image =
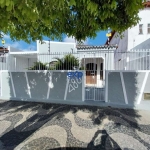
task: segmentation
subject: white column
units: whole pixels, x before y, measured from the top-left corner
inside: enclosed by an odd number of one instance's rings
[[[98,58],[97,61],[97,86],[101,86],[100,75],[100,59],[102,58]]]
[[[15,58],[15,72],[16,70],[16,56]]]

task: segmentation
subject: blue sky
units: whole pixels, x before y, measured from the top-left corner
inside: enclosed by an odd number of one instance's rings
[[[9,46],[25,51],[31,51],[36,50],[36,42],[31,42],[33,43],[28,44],[23,41],[14,41],[16,42],[11,41],[10,37],[7,35],[4,36],[5,41],[5,45],[4,45],[5,47]],[[106,31],[101,31],[97,33],[97,37],[94,39],[89,39],[89,38],[85,41],[84,41],[86,45],[101,45],[105,44],[107,38],[106,35]],[[64,37],[63,42],[75,42],[74,38],[68,37]],[[42,38],[45,40],[48,40],[48,38],[46,37]]]

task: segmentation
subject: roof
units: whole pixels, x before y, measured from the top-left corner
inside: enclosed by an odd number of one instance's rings
[[[145,0],[147,1],[143,3],[144,7],[150,7],[150,0]]]
[[[79,50],[85,50],[89,49],[87,50],[96,49],[102,49],[100,50],[107,49],[116,49],[117,48],[116,45],[104,45],[100,46],[86,45],[78,45],[75,47]]]
[[[4,53],[8,53],[10,51],[6,48],[2,47],[0,47],[0,54],[6,52]]]
[[[115,31],[111,31],[111,36],[109,38],[109,43],[111,41],[113,37],[116,32]],[[108,38],[105,44],[106,45],[108,45]]]

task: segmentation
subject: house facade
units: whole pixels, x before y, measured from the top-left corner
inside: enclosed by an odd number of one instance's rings
[[[37,52],[42,55],[38,55],[38,60],[45,63],[50,62],[54,62],[56,61],[56,57],[61,59],[62,58],[67,54],[71,54],[75,56],[75,57],[79,59],[79,68],[86,70],[86,82],[85,80],[86,85],[91,86],[95,85],[99,87],[101,87],[104,85],[105,75],[105,70],[114,70],[114,50],[116,50],[116,46],[98,46],[80,45],[76,45],[75,43],[55,42],[47,41],[43,41],[43,43],[40,43],[38,40],[37,43]],[[42,53],[46,53],[48,54],[50,53],[54,55],[49,56],[43,56]],[[108,50],[112,52],[108,54]]]
[[[129,52],[134,51],[134,52],[137,51],[146,50],[150,49],[150,18],[149,20],[150,12],[150,1],[148,0],[148,1],[144,3],[144,9],[139,11],[139,14],[138,14],[141,19],[137,25],[130,28],[123,32],[123,37],[121,38],[119,37],[117,32],[113,31],[112,33],[112,37],[111,35],[109,43],[111,45],[117,45],[118,48],[117,49],[114,56],[115,64],[119,65],[117,64],[121,63],[125,65],[120,65],[121,67],[117,68],[122,70],[130,69],[126,66],[129,64],[130,61],[130,68],[138,70],[149,69],[148,67],[146,68],[136,67],[139,66],[140,66],[141,62],[139,61],[145,61],[145,66],[147,62],[146,62],[148,58],[146,56],[150,54],[146,53],[139,53],[135,54],[135,56],[124,56],[123,52],[124,53],[129,54]],[[138,64],[137,66],[132,64]],[[108,41],[105,43],[108,44]],[[116,67],[115,69],[117,69]]]
[[[29,70],[30,67],[34,66],[35,61],[36,62],[40,62],[44,63],[48,65],[54,65],[54,62],[56,62],[56,58],[58,58],[62,59],[65,55],[70,54],[79,59],[79,66],[74,66],[73,70],[75,69],[86,70],[86,79],[85,83],[90,86],[97,85],[95,86],[101,87],[104,85],[105,75],[105,70],[114,70],[114,53],[112,53],[116,50],[116,46],[99,46],[79,45],[74,44],[76,43],[57,42],[49,41],[45,41],[41,42],[37,41],[37,51],[21,51],[17,49],[10,47],[8,47],[9,53],[5,55],[6,60],[7,61],[3,62],[2,61],[1,70],[18,71],[24,71]],[[43,70],[43,67],[38,70]],[[109,54],[108,51],[112,51]]]
[[[112,35],[110,42],[110,44],[116,45],[118,46],[117,51],[129,51],[133,49],[149,49],[150,47],[150,17],[149,19],[150,13],[150,1],[146,3],[145,2],[145,7],[142,11],[141,9],[138,14],[141,19],[137,25],[130,28],[123,32],[123,38],[117,37],[118,33],[117,32],[113,32]]]

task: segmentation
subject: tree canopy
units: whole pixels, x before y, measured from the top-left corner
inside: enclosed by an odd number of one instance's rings
[[[107,30],[108,26],[113,30],[115,30],[120,33],[132,26],[137,24],[139,20],[138,14],[139,10],[143,8],[142,4],[143,0],[0,0],[0,32],[5,34],[9,34],[12,40],[23,40],[27,42],[38,40],[36,39],[42,40],[42,36],[46,36],[53,40],[54,39],[61,40],[63,35],[65,34],[69,36],[74,36],[77,41],[85,40],[87,37],[91,37],[91,38],[96,36],[96,32],[102,30]]]

